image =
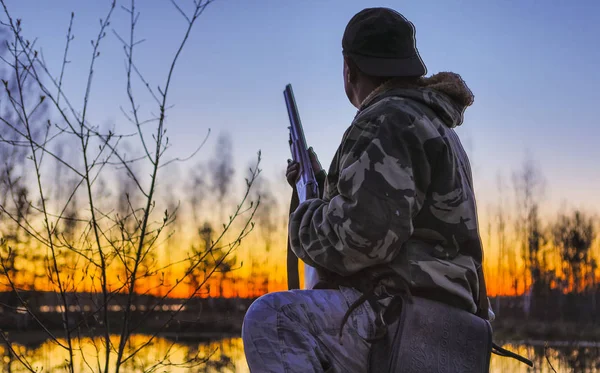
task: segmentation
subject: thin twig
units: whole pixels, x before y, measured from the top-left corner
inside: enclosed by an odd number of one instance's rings
[[[544,356],[548,364],[554,373],[557,373],[556,369],[553,366],[549,358],[548,353],[549,346],[547,340],[544,344]]]

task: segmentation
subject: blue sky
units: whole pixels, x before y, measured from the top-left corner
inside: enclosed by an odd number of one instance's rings
[[[563,201],[595,210],[600,206],[597,193],[600,182],[600,140],[597,110],[600,103],[600,50],[597,39],[600,35],[600,1],[475,1],[259,0],[216,0],[200,18],[178,65],[172,90],[168,127],[172,156],[186,156],[201,142],[209,126],[215,134],[225,130],[233,136],[236,163],[244,167],[260,148],[264,154],[263,168],[269,178],[282,177],[289,150],[287,143],[287,117],[282,92],[286,83],[292,83],[308,141],[315,148],[324,166],[328,164],[355,112],[345,96],[342,78],[341,37],[346,24],[355,13],[369,6],[389,6],[401,12],[417,26],[417,45],[430,73],[451,71],[461,74],[476,96],[474,106],[467,110],[464,124],[458,131],[472,159],[478,196],[486,203],[495,198],[497,173],[502,170],[507,175],[521,164],[528,150],[537,161],[547,181],[546,199],[555,207]],[[37,37],[49,66],[59,73],[70,12],[75,11],[74,35],[65,87],[73,98],[83,96],[91,50],[90,41],[97,34],[100,17],[104,17],[110,1],[61,1],[6,0],[14,17],[22,18],[25,34],[31,38]],[[137,4],[141,13],[137,35],[146,40],[137,51],[137,64],[154,86],[164,81],[169,63],[184,29],[181,17],[169,1],[145,0]],[[106,36],[95,73],[90,118],[100,125],[111,123],[124,131],[132,130],[119,111],[119,105],[126,105],[124,57],[121,46],[111,30]],[[128,31],[128,17],[122,9],[116,9],[111,27],[125,36]],[[142,110],[150,109],[151,100],[138,85]],[[212,155],[214,140],[197,158],[202,159]],[[191,0],[177,0],[184,7],[190,8]]]

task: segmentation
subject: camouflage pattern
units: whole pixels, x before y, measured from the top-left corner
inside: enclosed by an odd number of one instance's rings
[[[242,335],[246,357],[251,372],[264,373],[328,372],[363,373],[367,371],[370,344],[364,340],[375,336],[375,315],[368,303],[364,303],[352,313],[344,327],[341,342],[338,335],[342,319],[351,304],[360,297],[360,293],[354,289],[342,287],[338,290],[297,290],[267,294],[256,300],[249,309],[244,320]]]
[[[332,273],[338,276],[362,276],[392,270],[393,276],[384,283],[388,289],[400,288],[400,281],[406,281],[413,292],[429,292],[452,302],[471,312],[476,312],[479,289],[477,270],[482,261],[482,247],[478,229],[477,215],[469,160],[453,128],[462,123],[464,109],[474,101],[472,95],[458,74],[441,73],[428,78],[423,78],[417,86],[407,87],[392,81],[380,87],[366,99],[351,125],[346,131],[329,169],[322,198],[304,201],[290,217],[289,232],[292,249],[301,260],[325,273]]]

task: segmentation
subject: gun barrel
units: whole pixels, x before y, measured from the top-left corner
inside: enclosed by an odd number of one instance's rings
[[[300,144],[306,148],[306,142],[303,130],[296,103],[291,84],[288,84],[285,89],[284,94],[286,102],[288,113],[289,118],[291,126],[290,129],[292,131],[293,137],[296,137],[300,142]]]
[[[300,164],[300,174],[299,179],[296,185],[299,198],[301,203],[307,199],[318,197],[318,187],[314,173],[311,166],[311,161],[308,152],[307,145],[293,92],[291,84],[287,84],[284,93],[290,124],[290,138],[291,142],[290,146],[293,159]]]

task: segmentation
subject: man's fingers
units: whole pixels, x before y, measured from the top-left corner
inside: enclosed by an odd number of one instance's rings
[[[295,183],[297,180],[299,176],[300,172],[300,165],[298,162],[288,159],[288,165],[286,171],[286,178],[291,187],[295,187]]]
[[[311,146],[308,150],[309,154],[309,159],[310,157],[312,167],[315,172],[319,172],[322,168],[317,156],[313,148]]]

